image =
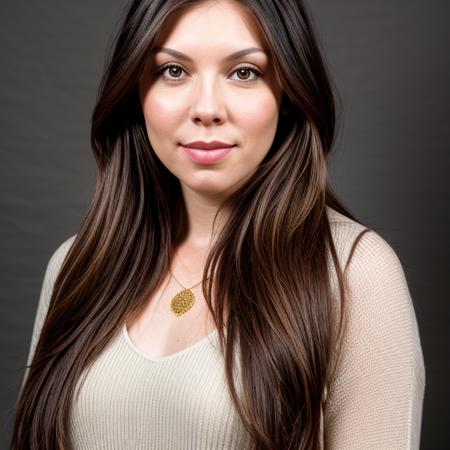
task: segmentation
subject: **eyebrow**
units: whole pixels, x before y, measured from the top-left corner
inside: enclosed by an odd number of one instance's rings
[[[261,52],[268,56],[266,52],[262,48],[254,47],[251,47],[235,52],[223,58],[221,62],[228,62],[234,60],[252,53]],[[193,59],[187,55],[179,51],[170,48],[164,47],[155,47],[152,51],[152,53],[163,52],[171,55],[180,59],[185,60],[189,62],[193,62]]]

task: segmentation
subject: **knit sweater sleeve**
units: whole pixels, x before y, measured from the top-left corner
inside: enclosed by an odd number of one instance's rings
[[[370,230],[362,236],[356,247],[347,269],[349,292],[347,296],[348,325],[344,341],[343,353],[335,376],[328,389],[324,413],[324,437],[326,450],[367,450],[372,449],[419,450],[422,409],[425,385],[425,368],[415,311],[400,260],[390,245],[374,231]]]
[[[73,235],[60,244],[52,254],[47,264],[45,272],[41,286],[39,298],[36,311],[27,361],[27,367],[25,370],[22,382],[22,387],[29,372],[28,366],[31,364],[43,324],[45,320],[47,313],[55,281],[59,272],[65,257],[76,236],[77,235]]]

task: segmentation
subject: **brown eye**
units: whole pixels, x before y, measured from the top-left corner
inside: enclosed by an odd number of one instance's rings
[[[241,67],[235,70],[234,73],[238,76],[238,80],[245,82],[250,83],[255,81],[262,76],[262,73],[258,70],[252,67],[250,67],[244,66],[246,67]],[[251,78],[251,76],[252,75],[255,77]]]
[[[184,70],[180,66],[173,64],[168,64],[157,69],[155,73],[157,75],[163,74],[163,78],[167,80],[167,81],[176,80],[178,79]],[[169,76],[168,77],[164,75],[166,75],[166,72]]]
[[[239,68],[241,69],[237,69],[237,73],[240,79],[242,79],[247,80],[248,76],[245,76],[246,75],[248,75],[250,71],[249,70],[248,68]],[[241,77],[242,74],[243,76],[244,74],[244,78]]]
[[[181,75],[181,70],[179,66],[169,66],[168,68],[170,76],[179,77],[177,76]]]

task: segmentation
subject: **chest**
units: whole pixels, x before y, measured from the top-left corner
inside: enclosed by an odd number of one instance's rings
[[[224,377],[224,365],[214,337],[175,355],[164,358],[147,358],[130,346],[125,334],[120,331],[79,380],[70,414],[70,438],[74,450],[107,449],[168,449],[175,450],[224,448],[233,450],[250,448],[247,434],[233,406]]]
[[[144,308],[132,322],[127,323],[128,336],[136,348],[145,355],[151,357],[165,357],[186,349],[208,336],[215,328],[205,300],[201,290],[201,284],[190,289],[193,295],[193,304],[188,310],[178,316],[171,310],[171,304],[174,297],[185,289],[172,277],[168,276],[148,299]]]

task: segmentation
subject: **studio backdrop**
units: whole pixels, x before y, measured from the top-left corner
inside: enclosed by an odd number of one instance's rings
[[[448,374],[450,246],[449,196],[450,112],[450,2],[443,0],[345,1],[313,0],[310,4],[321,44],[340,104],[338,136],[329,169],[335,191],[356,217],[383,236],[397,252],[403,265],[416,312],[426,367],[426,385],[422,424],[421,448],[425,450],[450,448]],[[63,2],[51,0],[22,2],[4,1],[0,3],[0,109],[1,257],[0,346],[2,367],[0,371],[0,448],[6,448],[10,437],[14,407],[22,379],[43,275],[50,256],[60,243],[77,232],[81,218],[94,191],[96,166],[89,144],[90,119],[105,59],[125,4],[123,0]]]

